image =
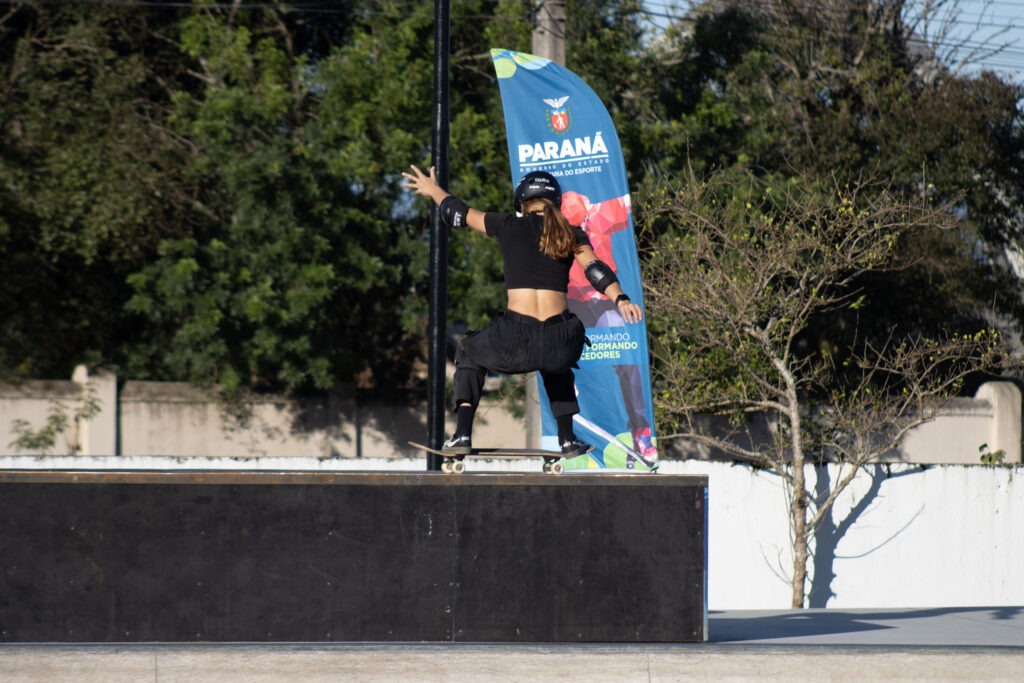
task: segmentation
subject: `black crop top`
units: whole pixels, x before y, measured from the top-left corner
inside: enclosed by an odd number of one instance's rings
[[[486,234],[497,239],[503,259],[505,289],[528,288],[566,292],[568,288],[569,274],[574,259],[572,255],[559,259],[553,259],[544,255],[540,250],[540,239],[543,232],[543,217],[534,213],[522,216],[493,212],[487,212],[484,217]],[[590,246],[590,239],[583,230],[576,227],[576,244]]]

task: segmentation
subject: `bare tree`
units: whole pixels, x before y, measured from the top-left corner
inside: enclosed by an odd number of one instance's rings
[[[682,187],[664,187],[640,213],[649,241],[645,263],[648,317],[652,328],[653,373],[663,440],[684,439],[777,473],[785,483],[793,540],[792,607],[804,606],[809,554],[815,531],[862,466],[897,447],[907,431],[929,420],[970,374],[996,365],[999,338],[989,330],[939,339],[901,338],[897,329],[882,349],[856,342],[856,330],[837,331],[833,338],[807,337],[808,330],[824,314],[868,308],[855,283],[867,273],[892,267],[899,238],[910,232],[948,226],[952,216],[941,207],[900,199],[871,182],[852,187],[818,186],[792,179],[769,183],[751,176],[730,180],[719,174],[706,182],[692,177]],[[825,462],[838,463],[841,469],[828,492],[817,494],[804,478],[808,467]],[[720,417],[711,428],[708,416]]]

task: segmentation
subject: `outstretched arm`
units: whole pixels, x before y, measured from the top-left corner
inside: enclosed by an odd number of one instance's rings
[[[595,288],[616,303],[617,307],[625,322],[630,323],[638,322],[643,319],[643,309],[637,304],[632,302],[622,289],[613,271],[605,264],[598,259],[592,247],[582,245],[575,254],[576,261],[585,269],[588,279]],[[601,264],[596,268],[591,268],[596,264]]]
[[[412,173],[403,171],[402,176],[406,178],[405,187],[412,190],[417,194],[428,197],[440,207],[445,208],[451,208],[454,203],[456,210],[464,209],[463,220],[467,226],[485,234],[484,217],[483,212],[469,207],[463,202],[453,197],[437,183],[435,167],[431,167],[428,175],[423,173],[417,166],[411,165]],[[444,215],[445,220],[450,225],[454,225],[451,215]],[[442,203],[450,198],[449,205],[442,207]],[[452,214],[451,210],[443,212],[447,214]]]

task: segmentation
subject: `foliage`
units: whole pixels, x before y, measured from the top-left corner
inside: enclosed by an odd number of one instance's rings
[[[994,451],[989,451],[988,443],[980,445],[979,450],[979,461],[983,464],[993,466],[1001,464],[1004,460],[1006,454],[1003,449],[998,449]]]
[[[905,236],[895,256],[909,268],[866,275],[860,285],[877,313],[871,322],[838,310],[805,336],[822,338],[833,327],[855,328],[881,344],[892,321],[915,325],[920,334],[933,337],[949,327],[997,324],[1008,338],[1016,334],[1024,317],[1019,290],[1019,234],[1024,198],[1024,117],[1021,87],[986,74],[970,77],[949,71],[922,48],[907,18],[927,9],[923,3],[883,2],[869,5],[842,1],[829,4],[829,12],[807,3],[763,6],[746,3],[703,3],[683,28],[652,47],[644,61],[650,75],[637,99],[648,104],[644,133],[633,140],[635,156],[643,146],[641,162],[631,168],[641,195],[655,190],[662,180],[741,165],[761,173],[835,179],[840,185],[868,178],[887,178],[889,191],[909,199],[923,195],[955,206],[960,219],[949,230]]]
[[[76,362],[112,365],[123,377],[222,383],[227,389],[319,389],[349,381],[380,391],[407,385],[419,355],[426,314],[426,206],[414,204],[399,186],[399,172],[411,162],[428,164],[433,71],[431,6],[388,0],[341,3],[329,13],[309,13],[283,4],[252,9],[198,1],[192,9],[18,4],[2,18],[0,48],[6,70],[0,164],[0,257],[9,276],[0,287],[3,321],[0,366],[6,375],[63,377]],[[483,209],[501,209],[509,205],[509,177],[500,103],[487,49],[493,45],[529,49],[532,6],[519,0],[461,0],[452,6],[452,189]],[[463,231],[451,233],[450,319],[480,327],[503,302],[499,260],[492,241]],[[574,54],[591,78],[627,67],[619,52],[604,48],[622,32],[635,47],[637,36],[627,20],[636,3],[575,4]],[[619,79],[601,86],[611,99],[624,90]]]
[[[89,361],[117,363],[137,331],[122,311],[126,297],[124,278],[153,254],[163,230],[175,230],[180,218],[172,200],[176,191],[168,180],[183,151],[178,142],[157,125],[168,100],[163,84],[175,74],[174,48],[154,38],[174,21],[174,13],[151,16],[69,4],[49,7],[17,2],[0,16],[0,122],[0,271],[0,377],[66,376],[75,363]]]
[[[27,420],[15,419],[12,423],[12,431],[17,437],[7,445],[16,452],[27,451],[37,451],[41,454],[48,454],[56,447],[58,438],[98,415],[102,408],[102,403],[99,399],[95,387],[88,384],[73,407],[61,401],[51,399],[45,424],[35,430]],[[81,447],[71,432],[66,438],[68,451],[72,454],[77,453]]]
[[[228,388],[325,388],[370,370],[372,350],[402,335],[384,312],[408,285],[401,270],[408,244],[388,218],[387,197],[374,198],[381,171],[373,165],[355,170],[357,150],[342,146],[334,155],[321,141],[340,125],[360,126],[359,116],[338,117],[338,100],[315,93],[349,85],[330,82],[331,68],[314,69],[304,55],[296,55],[287,28],[275,12],[239,15],[204,9],[183,20],[181,42],[202,87],[176,93],[170,123],[178,135],[189,141],[192,153],[183,175],[193,206],[198,207],[190,235],[162,241],[157,259],[127,279],[135,293],[127,306],[157,332],[141,355],[166,377],[184,377],[198,384],[218,382]]]

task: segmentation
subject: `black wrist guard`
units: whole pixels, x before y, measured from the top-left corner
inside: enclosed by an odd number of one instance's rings
[[[443,219],[450,227],[458,227],[466,225],[466,221],[470,207],[462,200],[452,195],[448,195],[440,204],[438,209]]]
[[[623,302],[629,302],[631,301],[630,297],[626,294],[622,292],[615,300],[615,304],[617,305]]]
[[[585,275],[592,286],[599,292],[603,294],[608,286],[619,281],[614,271],[606,264],[600,260],[593,260],[584,269]]]

